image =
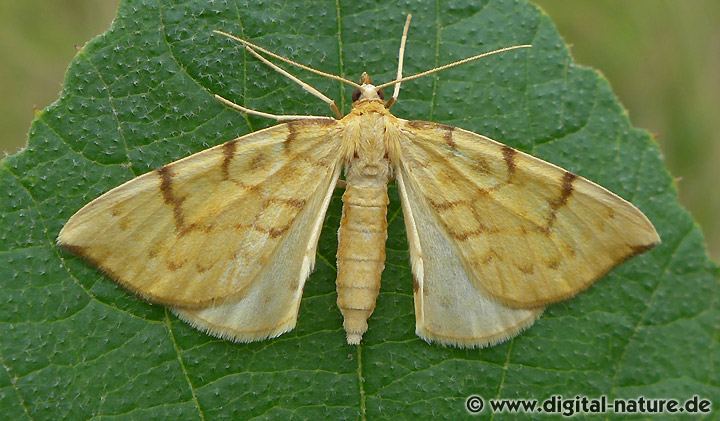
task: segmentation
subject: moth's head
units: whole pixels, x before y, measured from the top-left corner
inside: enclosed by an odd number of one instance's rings
[[[377,89],[372,83],[370,76],[364,71],[361,76],[360,81],[361,87],[355,89],[352,95],[352,101],[353,103],[364,100],[375,100],[384,101],[384,95],[381,89]]]

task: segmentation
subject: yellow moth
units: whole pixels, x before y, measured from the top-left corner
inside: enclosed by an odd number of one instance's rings
[[[330,198],[338,183],[345,184],[337,257],[337,298],[349,344],[359,344],[375,305],[384,266],[387,231],[388,182],[395,179],[400,194],[411,258],[417,335],[426,340],[463,347],[481,347],[504,341],[531,325],[547,305],[574,296],[621,262],[659,243],[659,236],[645,215],[630,203],[594,183],[551,164],[474,133],[438,123],[399,119],[388,111],[397,100],[401,83],[496,53],[530,46],[520,45],[486,53],[403,78],[402,65],[410,15],[402,36],[396,80],[375,86],[365,73],[360,84],[304,66],[226,33],[215,31],[240,42],[250,53],[330,105],[337,118],[310,116],[279,116],[248,109],[216,96],[221,102],[242,112],[276,119],[281,123],[195,154],[131,180],[87,204],[69,219],[59,234],[58,243],[98,267],[116,281],[149,301],[170,306],[173,312],[193,326],[215,336],[245,343],[277,336],[295,327],[304,284],[313,268],[318,239]],[[262,54],[354,86],[352,111],[343,117],[332,100],[265,58]],[[393,97],[385,103],[381,89],[394,86]],[[345,182],[337,181],[344,169]]]

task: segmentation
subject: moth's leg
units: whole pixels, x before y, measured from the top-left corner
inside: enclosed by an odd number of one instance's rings
[[[347,183],[345,180],[339,179],[338,179],[336,183],[336,189],[345,189],[347,185]]]
[[[324,95],[311,86],[301,81],[284,70],[280,68],[258,54],[255,50],[259,51],[269,56],[319,75],[348,84],[360,90],[361,86],[356,83],[339,76],[324,72],[296,62],[281,56],[245,40],[228,33],[214,29],[214,33],[224,36],[239,42],[252,54],[264,63],[268,65],[275,70],[299,84],[304,89],[327,103],[337,118],[343,118],[334,101]]]
[[[341,118],[343,117],[333,100],[323,94],[315,88],[286,71],[268,60],[259,54],[249,46],[245,45],[245,49],[258,59],[279,73],[296,83],[307,92],[320,99],[328,105],[337,118]]]
[[[402,73],[404,54],[406,42],[410,24],[411,19],[411,15],[408,14],[401,39],[401,45],[400,45],[398,66],[396,78],[395,80],[399,80],[402,79]],[[386,103],[385,107],[388,109],[397,102],[399,95],[400,90],[401,82],[399,82],[394,85],[394,89],[393,96]]]
[[[336,120],[332,117],[322,116],[296,115],[277,115],[263,112],[247,108],[239,105],[216,94],[215,93],[215,98],[227,106],[247,114],[273,119],[279,122],[284,121],[307,119],[326,119],[334,121]]]
[[[245,46],[252,48],[269,56],[285,62],[292,65],[327,78],[339,81],[352,86],[357,89],[361,89],[361,85],[337,75],[324,72],[302,64],[281,56],[248,41],[225,32],[217,30],[213,30],[214,33],[224,36],[239,42]]]

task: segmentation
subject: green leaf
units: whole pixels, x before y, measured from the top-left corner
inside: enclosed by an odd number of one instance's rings
[[[602,75],[574,63],[548,16],[521,0],[408,1],[399,6],[379,2],[361,6],[348,2],[124,1],[111,29],[82,48],[69,68],[61,98],[39,114],[32,125],[27,149],[0,162],[0,413],[11,419],[158,418],[379,418],[391,415],[464,417],[466,396],[546,398],[552,396],[669,397],[683,400],[695,394],[720,402],[718,271],[706,256],[700,231],[677,201],[677,191],[651,136],[633,127]],[[320,241],[317,269],[307,283],[297,329],[274,340],[239,345],[210,337],[188,327],[160,306],[152,306],[121,289],[93,268],[55,246],[56,234],[70,215],[96,196],[148,170],[273,123],[227,110],[212,98],[213,92],[259,110],[291,114],[329,114],[326,106],[244,53],[237,44],[211,33],[214,28],[236,33],[297,61],[354,79],[365,69],[379,82],[393,78],[404,14],[414,13],[407,50],[405,75],[477,53],[520,43],[533,43],[531,51],[498,55],[404,85],[400,101],[393,111],[402,118],[438,121],[482,133],[585,176],[632,201],[651,218],[664,241],[659,247],[618,267],[588,291],[567,302],[551,306],[532,328],[508,343],[482,350],[460,350],[427,344],[415,336],[411,280],[404,229],[394,188],[389,218],[388,258],[378,305],[361,347],[347,346],[335,300],[334,258],[340,210],[339,196],[334,198]],[[336,82],[302,73],[302,77],[348,110],[350,92]]]

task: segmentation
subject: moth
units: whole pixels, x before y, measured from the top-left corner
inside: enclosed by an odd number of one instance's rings
[[[376,304],[384,265],[387,234],[388,183],[393,179],[397,184],[405,222],[412,269],[417,335],[426,341],[462,347],[485,347],[514,337],[538,318],[545,306],[574,296],[621,262],[660,243],[652,223],[635,206],[587,179],[473,132],[433,122],[403,120],[389,111],[398,99],[401,83],[498,53],[531,47],[523,44],[481,54],[403,78],[403,58],[411,16],[407,17],[400,45],[397,78],[375,86],[366,72],[358,83],[305,66],[229,34],[215,31],[239,42],[245,50],[328,104],[336,117],[275,115],[245,108],[217,95],[219,101],[245,113],[276,119],[279,124],[213,147],[139,176],[97,198],[72,215],[59,234],[58,244],[93,264],[123,286],[151,302],[166,305],[183,320],[208,334],[242,343],[275,337],[295,327],[305,282],[313,268],[319,235],[333,191],[344,184],[343,206],[337,254],[337,299],[349,345],[360,343]],[[332,100],[269,60],[267,56],[355,87],[351,112],[343,117]],[[393,96],[385,102],[382,89],[393,86]]]

